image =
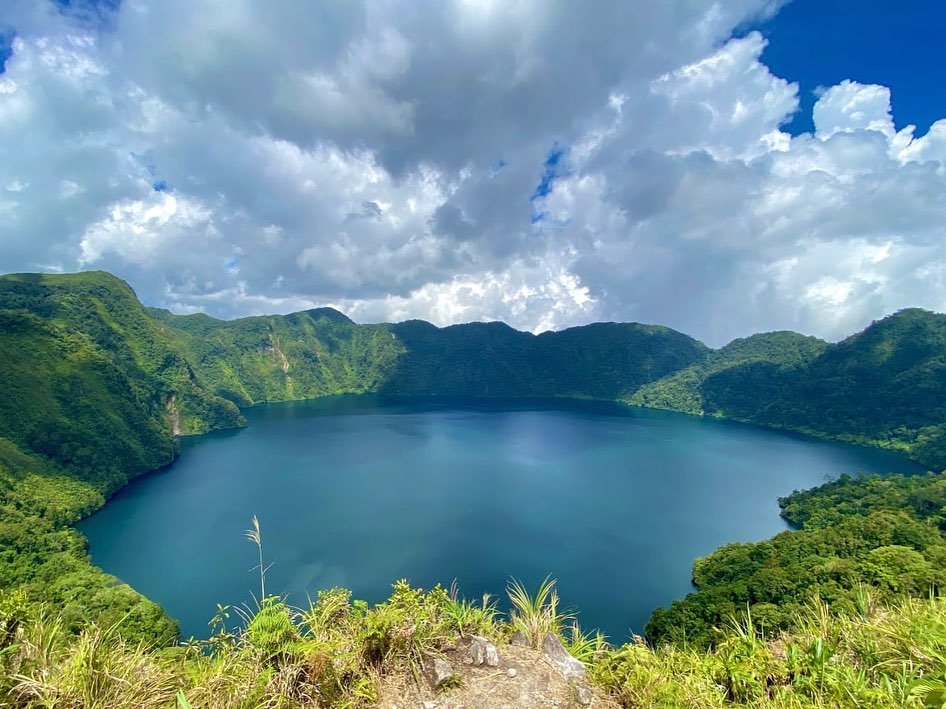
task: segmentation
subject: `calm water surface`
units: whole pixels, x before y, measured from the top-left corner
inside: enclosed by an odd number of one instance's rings
[[[533,586],[549,573],[557,578],[564,605],[578,610],[583,628],[601,627],[616,642],[641,629],[653,609],[689,592],[692,560],[728,542],[760,540],[787,528],[778,515],[777,497],[845,472],[916,472],[917,466],[891,453],[807,439],[742,425],[600,403],[552,401],[389,400],[372,397],[340,397],[309,402],[260,406],[247,411],[248,429],[185,440],[181,458],[167,470],[136,480],[79,528],[88,536],[93,561],[156,601],[181,622],[183,634],[205,637],[216,603],[249,603],[258,584],[255,548],[242,536],[255,513],[261,521],[270,592],[286,593],[299,605],[321,588],[344,585],[372,603],[387,598],[392,581],[402,577],[424,587],[456,579],[464,595],[502,594],[507,578],[518,577]]]

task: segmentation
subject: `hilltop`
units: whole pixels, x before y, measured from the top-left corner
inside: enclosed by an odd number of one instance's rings
[[[496,322],[437,327],[422,321],[360,326],[330,307],[279,316],[261,316],[222,321],[200,314],[180,316],[142,305],[128,285],[105,272],[68,275],[18,274],[0,277],[0,310],[5,322],[5,346],[12,358],[11,386],[27,389],[29,373],[19,376],[23,350],[49,352],[56,337],[83,337],[102,361],[111,361],[120,376],[130,377],[169,407],[183,435],[243,424],[238,409],[262,402],[304,399],[334,394],[375,392],[410,395],[594,398],[738,420],[901,450],[936,469],[946,463],[945,431],[946,403],[938,394],[946,384],[946,315],[915,309],[899,311],[835,345],[793,332],[764,333],[741,339],[715,350],[684,334],[665,327],[635,323],[598,323],[535,336]],[[43,400],[49,403],[49,377],[34,373],[47,390]],[[155,467],[154,460],[140,460],[130,468]]]

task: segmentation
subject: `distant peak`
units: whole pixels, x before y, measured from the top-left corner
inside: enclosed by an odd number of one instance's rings
[[[885,322],[894,322],[898,320],[933,319],[938,320],[944,318],[943,314],[926,309],[917,307],[911,307],[899,310],[887,316],[876,322],[880,323]]]
[[[502,330],[517,331],[513,327],[503,321],[495,320],[490,320],[486,321],[473,321],[465,323],[460,323],[449,325],[443,329],[458,328],[484,328],[498,330]]]
[[[331,307],[321,307],[304,311],[312,320],[327,319],[334,322],[338,322],[348,324],[355,324],[350,318],[341,312]]]
[[[942,327],[946,320],[946,315],[918,307],[912,307],[899,310],[878,320],[873,321],[861,332],[846,339],[854,339],[872,333],[880,333],[899,332],[903,327],[924,326]]]

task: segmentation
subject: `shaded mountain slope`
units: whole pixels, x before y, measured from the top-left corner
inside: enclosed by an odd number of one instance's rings
[[[946,462],[946,316],[919,309],[906,309],[872,324],[867,329],[834,345],[792,333],[772,333],[739,340],[711,354],[705,361],[642,388],[626,400],[636,404],[723,417],[860,443],[902,450],[938,471]]]

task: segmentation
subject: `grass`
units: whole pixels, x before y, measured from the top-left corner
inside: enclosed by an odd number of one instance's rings
[[[612,651],[591,667],[597,681],[610,689],[623,706],[745,707],[943,707],[946,658],[946,603],[940,598],[906,600],[892,606],[873,604],[864,611],[836,615],[815,599],[796,618],[796,630],[772,640],[763,640],[749,615],[733,622],[713,651],[668,645],[655,650],[638,641]]]
[[[509,587],[513,610],[508,620],[500,616],[490,598],[474,603],[461,599],[455,587],[425,591],[397,581],[389,601],[373,606],[353,600],[346,589],[324,590],[302,610],[270,595],[244,616],[219,607],[212,637],[200,643],[161,649],[127,643],[111,629],[89,628],[77,635],[67,632],[58,616],[27,605],[13,593],[0,598],[0,705],[16,709],[38,707],[196,707],[366,707],[377,702],[380,682],[388,675],[416,676],[424,654],[441,652],[465,634],[485,634],[499,642],[518,630],[530,629],[533,639],[545,632],[558,632],[572,652],[588,666],[592,680],[624,707],[756,707],[767,708],[890,707],[943,708],[946,698],[946,601],[939,598],[909,599],[890,606],[880,602],[865,588],[859,606],[848,613],[834,613],[817,599],[800,611],[793,632],[765,640],[750,614],[732,618],[713,650],[671,645],[653,648],[638,639],[615,649],[599,635],[582,633],[575,622],[565,625],[552,580],[546,579],[533,594],[514,581]]]
[[[181,667],[164,659],[143,645],[131,645],[122,640],[112,628],[103,630],[95,627],[85,630],[76,637],[66,632],[60,618],[48,615],[41,615],[22,625],[15,644],[8,646],[4,658],[4,673],[0,703],[6,706],[43,707],[83,707],[97,709],[168,706],[174,699],[182,682]]]
[[[571,619],[571,615],[562,613],[558,610],[559,599],[554,580],[547,576],[541,583],[534,594],[530,594],[523,584],[512,578],[506,591],[513,608],[510,612],[510,624],[514,631],[523,633],[531,646],[537,648],[548,633],[560,634],[564,623]]]
[[[452,630],[456,631],[461,638],[469,634],[488,635],[496,631],[499,614],[498,609],[490,594],[484,594],[479,604],[463,599],[459,595],[455,580],[449,589],[448,596],[443,605],[443,612]]]

